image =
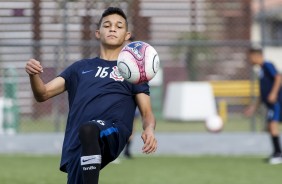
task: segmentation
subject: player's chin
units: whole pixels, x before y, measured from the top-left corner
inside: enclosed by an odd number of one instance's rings
[[[113,47],[119,47],[123,45],[123,41],[116,39],[107,39],[106,41],[106,45]]]

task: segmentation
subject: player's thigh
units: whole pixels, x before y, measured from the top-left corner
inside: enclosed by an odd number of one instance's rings
[[[268,106],[267,115],[267,121],[270,122],[277,122],[281,121],[281,111],[282,109],[280,103],[276,103]]]

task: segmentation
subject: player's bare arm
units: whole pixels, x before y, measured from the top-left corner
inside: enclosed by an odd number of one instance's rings
[[[244,114],[248,117],[252,116],[257,110],[259,107],[261,103],[261,101],[259,97],[254,101],[256,102],[254,102],[245,109]]]
[[[61,77],[57,77],[46,84],[44,83],[40,77],[40,75],[43,71],[43,67],[41,66],[40,62],[34,59],[30,59],[27,63],[25,67],[26,72],[29,74],[31,87],[35,98],[38,102],[42,102],[48,100],[48,99],[57,95],[65,91],[65,80]]]
[[[142,117],[143,129],[144,130],[141,137],[143,139],[144,145],[142,149],[143,153],[145,153],[147,154],[155,152],[157,148],[157,141],[155,137],[154,130],[155,132],[156,121],[154,115],[152,111],[151,106],[150,96],[146,95],[148,94],[141,93],[136,95],[136,99],[141,116]]]
[[[268,97],[268,101],[271,103],[275,103],[277,100],[278,93],[281,87],[282,78],[280,74],[276,75],[274,79],[274,83],[271,91]]]

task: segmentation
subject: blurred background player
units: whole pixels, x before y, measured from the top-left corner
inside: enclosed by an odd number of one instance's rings
[[[282,119],[282,93],[281,84],[282,78],[272,63],[268,61],[265,61],[263,57],[263,53],[261,49],[253,48],[249,50],[249,56],[248,61],[253,65],[257,65],[261,68],[259,76],[260,84],[260,96],[255,103],[250,105],[245,111],[245,115],[252,116],[258,108],[262,102],[267,109],[267,118],[266,116],[267,124],[267,128],[272,140],[273,152],[269,159],[270,164],[282,164],[282,155],[279,137],[279,123]]]

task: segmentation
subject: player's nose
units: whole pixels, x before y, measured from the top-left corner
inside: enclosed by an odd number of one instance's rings
[[[111,27],[110,25],[110,31],[112,32],[116,32],[116,28],[113,24]]]

